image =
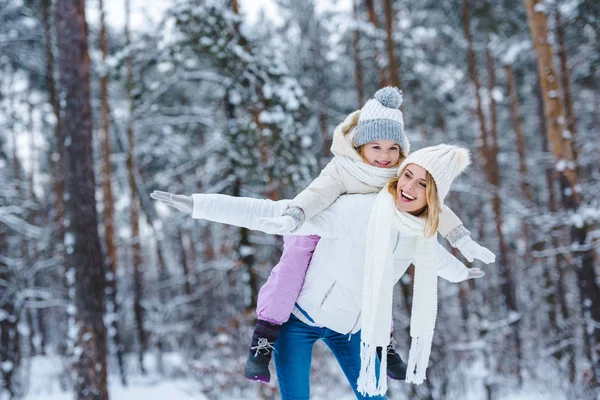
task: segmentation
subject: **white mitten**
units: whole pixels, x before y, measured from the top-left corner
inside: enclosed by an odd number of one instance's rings
[[[466,279],[466,280],[471,279],[475,279],[483,277],[485,274],[485,272],[478,268],[471,268],[469,269],[468,270],[468,275]]]
[[[482,246],[472,240],[470,236],[465,236],[459,240],[455,246],[469,262],[473,262],[476,258],[487,264],[495,262],[495,254],[485,247]]]
[[[155,191],[150,194],[150,197],[163,203],[167,205],[175,208],[183,212],[191,214],[193,209],[193,199],[189,196],[172,194],[168,192]]]
[[[263,218],[258,220],[262,225],[262,230],[269,233],[273,233],[277,234],[284,235],[288,234],[292,232],[298,227],[298,223],[292,216],[288,215],[284,215],[274,218]]]

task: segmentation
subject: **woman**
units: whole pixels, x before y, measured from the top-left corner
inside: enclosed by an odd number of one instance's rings
[[[328,208],[303,224],[294,234],[299,235],[315,234],[321,236],[313,255],[292,318],[284,324],[276,346],[275,361],[282,398],[309,398],[309,380],[312,346],[316,340],[323,339],[335,355],[358,398],[367,398],[371,395],[383,396],[387,387],[385,379],[378,379],[377,347],[385,348],[389,342],[389,333],[382,326],[391,326],[392,285],[404,274],[411,263],[416,265],[411,332],[413,339],[408,361],[407,382],[421,383],[425,376],[437,306],[437,275],[453,282],[484,276],[480,270],[467,268],[438,244],[435,238],[440,210],[454,178],[470,164],[468,152],[455,146],[439,145],[414,152],[406,158],[400,167],[398,177],[391,180],[379,194],[343,195]],[[264,219],[279,217],[286,210],[288,202],[234,197],[216,194],[195,194],[190,197],[155,191],[152,197],[198,218],[274,233]],[[387,354],[384,350],[381,354],[381,368],[385,368]]]

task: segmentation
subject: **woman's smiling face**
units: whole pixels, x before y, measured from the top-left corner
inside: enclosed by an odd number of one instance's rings
[[[396,205],[399,210],[415,214],[427,205],[426,192],[426,170],[418,165],[414,164],[408,164],[399,178],[397,186],[397,198]]]

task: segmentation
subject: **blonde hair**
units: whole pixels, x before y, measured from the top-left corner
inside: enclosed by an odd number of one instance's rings
[[[426,220],[424,231],[424,236],[428,238],[432,236],[437,232],[439,223],[439,216],[441,212],[441,207],[438,195],[437,187],[433,178],[430,173],[426,171],[426,204],[422,209],[417,211],[414,215],[420,217],[424,217]],[[394,199],[395,202],[398,202],[397,186],[400,176],[405,172],[406,166],[397,177],[391,178],[388,184],[388,190]]]

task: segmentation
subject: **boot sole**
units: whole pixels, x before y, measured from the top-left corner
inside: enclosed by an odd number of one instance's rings
[[[270,377],[264,376],[252,376],[244,375],[246,379],[247,379],[260,382],[265,384],[270,382]]]

